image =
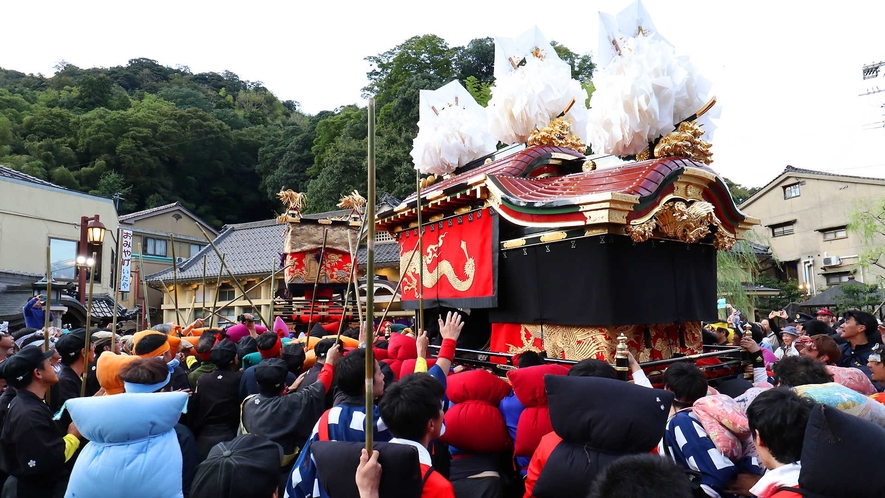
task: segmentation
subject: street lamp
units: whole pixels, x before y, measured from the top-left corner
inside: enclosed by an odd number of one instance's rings
[[[98,244],[102,244],[103,242],[106,229],[104,225],[99,220],[97,215],[95,215],[94,219],[87,224],[87,235],[89,243]]]
[[[102,245],[104,239],[106,228],[100,221],[100,216],[97,214],[91,217],[82,216],[80,224],[80,233],[79,254],[76,260],[80,270],[78,273],[78,288],[79,300],[82,305],[86,305],[86,273],[82,270],[84,266],[92,267],[95,263],[94,258],[88,258],[89,251],[88,244]],[[93,256],[97,253],[93,252]]]

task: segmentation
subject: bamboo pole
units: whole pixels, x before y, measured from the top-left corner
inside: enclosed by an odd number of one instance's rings
[[[43,305],[44,313],[44,351],[50,351],[50,334],[49,327],[51,311],[50,312],[51,304],[52,278],[51,263],[51,248],[47,245],[46,252],[46,279],[47,283],[46,294],[46,298]],[[47,390],[45,396],[46,404],[50,405],[50,390]]]
[[[222,308],[226,307],[234,303],[238,300],[245,296],[244,294],[240,294],[223,304]],[[272,277],[269,275],[257,283],[255,287],[260,287],[264,283],[268,281]],[[284,270],[292,266],[294,263],[285,266],[283,269]]]
[[[226,264],[224,258],[212,239],[208,235],[200,224],[196,222],[196,224],[215,252],[221,260],[222,269],[226,271],[231,278],[238,289],[250,304],[253,310],[265,325],[269,324],[262,314],[249,297],[247,293]]]
[[[347,312],[349,300],[348,300],[353,282],[354,273],[357,266],[357,259],[351,243],[350,232],[347,233],[348,239],[349,249],[351,256],[351,268],[345,293],[343,294],[342,305],[343,303],[341,319],[339,323],[338,332],[336,339],[336,343],[339,340],[343,330],[344,322]],[[357,307],[359,307],[359,301],[357,298]],[[357,296],[358,298],[358,288],[356,288]]]
[[[162,279],[159,279],[160,284],[162,289],[167,297],[172,301],[174,302],[174,298],[173,296],[168,289],[166,284],[165,283]]]
[[[117,238],[117,247],[116,258],[117,260],[115,276],[113,284],[114,286],[114,295],[113,314],[111,332],[112,332],[111,341],[111,351],[116,354],[117,326],[118,310],[120,295],[120,290],[122,279],[122,239],[122,229],[118,229]]]
[[[359,297],[358,286],[358,278],[356,273],[352,272],[350,277],[350,281],[353,285],[355,290],[355,298],[358,317],[359,324],[364,322],[362,307]],[[358,248],[360,239],[361,241],[362,233],[358,239],[355,249],[351,244],[350,240],[348,240],[349,244],[349,251],[354,255],[358,254]]]
[[[373,450],[374,430],[374,370],[375,366],[374,351],[374,287],[375,226],[375,164],[375,98],[369,97],[368,104],[367,199],[367,260],[366,266],[367,274],[367,317],[365,331],[373,333],[372,337],[366,337],[365,374],[365,416],[365,437],[366,449],[370,454]]]
[[[191,323],[191,320],[194,313],[196,300],[196,292],[194,292],[194,296],[192,298],[192,303],[190,308],[185,316],[185,320],[184,323]]]
[[[360,226],[358,230],[356,245],[353,245],[348,231],[348,247],[351,257],[352,264],[348,282],[348,286],[343,298],[342,320],[339,324],[339,328],[337,336],[337,340],[339,340],[343,330],[344,318],[346,315],[348,304],[348,298],[352,285],[355,292],[355,299],[359,323],[362,323],[362,309],[359,298],[358,291],[358,283],[356,277],[358,258],[358,250],[360,242],[365,234],[366,224],[366,212],[360,213],[362,218]]]
[[[89,289],[87,302],[86,325],[83,371],[81,375],[81,383],[80,396],[85,397],[86,393],[87,377],[89,369],[89,361],[91,345],[91,319],[94,285],[94,277],[97,253],[92,253],[93,266],[90,267]]]
[[[306,340],[305,344],[306,348],[310,348],[309,343],[314,308],[319,281],[322,270],[327,240],[328,228],[324,228],[322,243],[316,278],[314,284],[313,292],[311,297],[310,306],[309,318],[307,326]]]
[[[151,326],[148,296],[148,289],[145,277],[144,268],[142,249],[142,244],[138,243],[139,257],[139,270],[143,293],[144,310],[143,311],[143,320],[146,324],[146,328],[150,330]]]
[[[388,304],[385,309],[379,321],[379,330],[380,328],[380,324],[384,322],[392,304],[397,293],[400,289],[402,284],[403,279],[400,278]],[[408,268],[411,264],[417,251],[413,251],[405,268]]]
[[[205,319],[206,305],[206,287],[207,265],[207,259],[205,255],[203,257],[202,292],[201,306],[203,317],[201,317]]]
[[[211,311],[209,311],[211,317],[212,316],[216,316],[221,319],[231,324],[235,324],[238,323],[232,320],[231,320],[224,316]]]
[[[419,272],[419,283],[417,287],[418,291],[418,327],[417,334],[424,330],[424,304],[423,295],[424,287],[423,278],[424,274],[423,253],[423,232],[422,217],[421,194],[421,179],[420,172],[416,169],[417,187],[417,200],[416,208],[417,212],[418,234],[418,238],[417,247],[418,251],[422,256],[419,260],[418,268]]]
[[[178,273],[177,260],[176,256],[174,235],[171,232],[169,235],[170,239],[173,265],[173,281],[174,303],[178,326],[183,325],[182,321],[182,317],[179,310],[177,288],[178,290],[178,281],[177,277]]]
[[[220,285],[225,266],[225,255],[221,255],[220,258],[221,263],[214,294],[214,298],[212,310],[212,317],[210,320],[210,328],[214,328],[215,320],[215,316],[220,316],[217,313],[217,305]]]
[[[47,245],[46,252],[46,277],[47,283],[46,294],[46,298],[43,304],[44,314],[44,350],[49,352],[50,346],[50,334],[49,330],[50,316],[52,280],[51,265],[51,248]]]
[[[272,267],[270,283],[270,296],[269,294],[270,302],[270,313],[275,321],[276,316],[274,311],[276,288],[276,272],[277,258],[272,256]],[[272,329],[272,325],[270,328]]]

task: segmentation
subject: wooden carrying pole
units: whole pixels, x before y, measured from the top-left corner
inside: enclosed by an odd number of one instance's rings
[[[366,222],[368,227],[367,236],[367,255],[366,272],[368,284],[367,289],[367,317],[364,330],[373,336],[366,337],[365,372],[365,435],[366,449],[370,455],[373,450],[374,428],[374,370],[375,366],[374,351],[374,299],[375,215],[375,129],[375,101],[373,97],[368,99],[368,117],[367,204]]]
[[[217,315],[217,307],[219,291],[222,276],[224,271],[225,265],[225,255],[221,255],[221,264],[214,293],[214,297],[212,309],[212,316],[210,320],[210,328],[213,328],[215,321],[215,317],[220,315]]]
[[[424,274],[423,267],[424,269],[423,259],[419,257],[418,271],[419,269],[419,282],[417,288],[418,296],[418,327],[417,334],[424,330],[424,310],[423,293],[424,287],[423,278]],[[421,194],[421,179],[420,172],[416,170],[417,186],[417,202],[416,206],[417,214],[418,234],[417,251],[423,256],[423,232],[422,217]]]
[[[327,240],[328,228],[324,228],[322,244],[321,249],[315,282],[314,283],[313,292],[311,296],[309,318],[307,328],[305,347],[307,349],[311,349],[309,340],[310,338],[313,314],[318,286],[319,281],[322,270]]]
[[[245,296],[243,294],[239,294],[232,299],[226,302],[222,307],[223,308],[228,306]],[[255,286],[256,288],[261,286],[264,283],[271,279],[272,275],[268,275],[268,276],[259,281]],[[293,262],[292,264],[287,265],[283,268],[283,272],[284,271],[294,264]],[[268,327],[269,329],[272,327]]]
[[[336,341],[339,340],[343,330],[344,320],[347,312],[348,304],[348,298],[352,285],[355,292],[355,299],[359,323],[362,323],[362,311],[358,291],[358,285],[356,281],[356,275],[359,245],[365,234],[366,224],[366,213],[361,213],[362,218],[357,237],[356,246],[353,245],[348,231],[348,247],[351,258],[351,269],[348,281],[347,289],[343,297],[343,301],[342,318],[339,324],[339,328]]]
[[[203,257],[203,263],[202,286],[202,299],[201,301],[202,317],[205,321],[206,307],[206,289],[207,267],[207,259],[205,255]]]
[[[50,351],[50,327],[49,327],[51,311],[52,272],[51,269],[51,248],[47,245],[46,252],[46,279],[47,283],[46,292],[46,298],[43,305],[44,313],[44,351]],[[47,389],[45,399],[48,406],[50,402],[50,390]]]
[[[177,289],[178,289],[178,281],[177,277],[178,273],[177,259],[176,256],[174,235],[171,232],[169,235],[170,239],[173,265],[173,287],[175,312],[177,319],[178,326],[183,326],[182,317],[180,313]]]
[[[381,325],[385,320],[388,313],[396,295],[399,291],[401,287],[403,279],[401,278],[398,282],[391,297],[391,299],[388,303],[379,321],[379,330]],[[413,251],[405,268],[408,268],[411,264],[417,251]]]
[[[145,321],[147,330],[151,328],[150,313],[148,301],[148,295],[147,291],[148,289],[145,277],[141,243],[138,244],[139,256],[139,270],[143,293],[144,310],[143,311],[143,320]]]
[[[243,287],[236,278],[226,264],[224,258],[212,239],[208,235],[200,224],[196,222],[196,224],[219,258],[221,258],[221,263],[223,270],[225,270],[231,278],[238,289],[250,304],[253,310],[259,317],[266,326],[271,325],[252,301]]]
[[[359,323],[363,323],[364,319],[363,316],[363,312],[361,304],[359,300],[358,289],[358,278],[356,272],[352,272],[350,278],[350,282],[354,287],[356,294],[355,299],[357,303],[356,309],[357,308],[358,319]],[[355,258],[358,253],[359,244],[361,240],[365,235],[363,232],[358,239],[356,247],[352,247],[350,240],[348,240],[349,244],[349,249],[352,255],[353,254]]]
[[[97,264],[96,259],[98,253],[94,252],[92,254],[93,265],[90,269],[89,288],[86,313],[86,328],[84,354],[83,371],[81,375],[81,383],[80,396],[85,397],[86,393],[87,377],[89,370],[89,362],[92,330],[91,329],[91,317],[93,297],[95,268]]]
[[[117,328],[117,323],[120,294],[120,289],[122,281],[122,253],[121,255],[123,241],[122,240],[122,229],[118,229],[117,235],[116,270],[113,284],[114,288],[114,295],[113,310],[111,332],[111,347],[110,351],[116,354]]]
[[[44,351],[49,351],[50,347],[50,332],[49,330],[50,316],[52,280],[51,263],[51,250],[49,246],[46,247],[46,279],[47,283],[45,300],[43,304],[44,314]]]
[[[352,286],[355,269],[357,265],[356,254],[355,254],[351,243],[350,232],[347,233],[348,239],[349,249],[351,256],[351,271],[350,269],[346,290],[342,297],[342,310],[341,319],[339,323],[338,331],[336,339],[336,344],[339,340],[343,330],[344,323],[347,313],[348,303],[349,303],[348,299]],[[358,286],[356,289],[357,299],[357,307],[359,307],[358,290]]]

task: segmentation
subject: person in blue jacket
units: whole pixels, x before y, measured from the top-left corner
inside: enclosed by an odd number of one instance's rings
[[[38,329],[43,329],[45,322],[45,316],[46,310],[42,309],[46,299],[41,295],[36,295],[23,306],[23,311],[26,327]],[[54,316],[50,313],[50,321],[54,321]]]

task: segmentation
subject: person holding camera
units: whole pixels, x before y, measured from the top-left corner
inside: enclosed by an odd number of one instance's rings
[[[26,303],[23,308],[23,313],[26,327],[38,329],[42,329],[44,327],[46,310],[44,310],[45,298],[42,294],[35,296]],[[54,316],[50,313],[50,321],[54,321]]]
[[[250,313],[244,313],[237,317],[238,321],[246,327],[250,335],[253,339],[257,339],[259,334],[256,329],[255,325],[254,316]]]

